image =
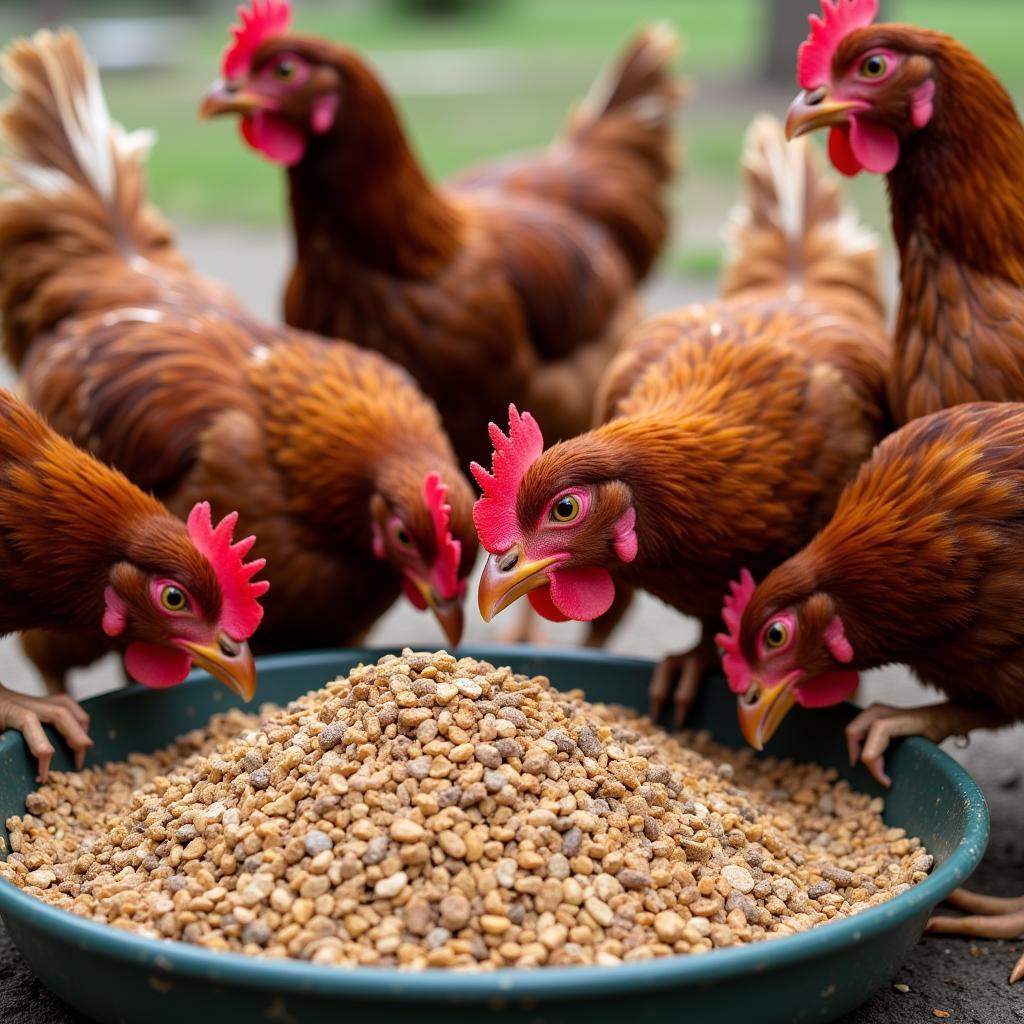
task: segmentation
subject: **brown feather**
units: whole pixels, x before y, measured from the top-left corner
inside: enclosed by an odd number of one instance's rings
[[[958,703],[987,706],[1011,718],[1024,718],[1024,584],[1020,553],[1024,546],[1024,404],[973,403],[917,419],[883,441],[844,492],[830,523],[801,551],[769,575],[756,590],[743,617],[743,644],[750,655],[758,628],[781,607],[796,606],[807,644],[817,644],[832,615],[806,614],[805,605],[813,597],[827,597],[832,614],[839,614],[854,651],[853,668],[865,669],[893,662],[909,664],[923,681],[937,687]]]
[[[286,35],[266,42],[254,58],[254,72],[284,50],[310,62],[316,83],[330,83],[340,96],[335,124],[323,135],[309,134],[304,157],[288,173],[298,259],[286,293],[285,318],[292,325],[351,340],[387,355],[408,369],[436,403],[463,464],[486,453],[486,437],[480,425],[503,416],[510,401],[532,409],[548,433],[567,437],[590,425],[594,386],[623,332],[636,322],[635,289],[665,242],[669,228],[664,189],[674,169],[672,124],[681,89],[668,70],[676,38],[663,28],[646,29],[628,47],[604,92],[579,106],[562,136],[543,154],[509,160],[471,172],[444,189],[430,183],[411,149],[389,97],[368,64],[350,49],[305,36]],[[277,113],[308,127],[311,95]]]
[[[377,496],[402,520],[424,559],[436,555],[435,531],[424,499],[424,476],[439,471],[452,506],[451,528],[462,545],[462,575],[469,571],[478,547],[471,520],[472,492],[457,463],[435,408],[403,370],[373,352],[259,322],[220,286],[190,271],[166,232],[148,230],[158,219],[144,201],[145,180],[138,152],[96,112],[103,95],[75,36],[40,33],[30,42],[16,44],[8,58],[17,89],[3,121],[23,186],[0,197],[0,282],[15,282],[0,293],[10,350],[22,367],[25,393],[57,429],[164,499],[173,512],[184,517],[197,500],[209,500],[217,517],[238,510],[240,533],[258,536],[254,554],[268,559],[264,622],[252,645],[261,651],[340,645],[359,639],[401,593],[401,572],[371,550],[371,499]],[[74,94],[86,82],[95,90],[92,119],[80,128],[94,159],[69,167],[59,105],[45,97]],[[73,665],[90,646],[73,636],[63,650],[40,654],[48,664]],[[96,154],[106,148],[114,155],[113,197],[103,197]]]
[[[518,495],[517,517],[524,530],[532,529],[553,496],[572,483],[598,486],[591,513],[572,538],[572,556],[564,567],[600,566],[630,587],[644,589],[709,626],[717,619],[723,593],[742,567],[763,573],[793,553],[828,520],[839,494],[884,430],[884,369],[890,357],[877,281],[878,247],[851,218],[802,142],[787,151],[780,124],[769,119],[754,122],[745,151],[746,205],[736,219],[735,244],[726,277],[729,295],[718,302],[685,308],[647,321],[628,336],[602,383],[597,405],[604,423],[588,433],[548,449],[528,468]],[[636,510],[637,556],[622,564],[611,545],[612,527],[631,505]]]
[[[899,134],[900,157],[889,178],[893,232],[900,250],[902,295],[896,332],[896,349],[890,396],[894,419],[898,424],[952,405],[979,400],[1018,401],[1024,398],[1024,128],[1007,91],[975,55],[949,36],[907,25],[880,25],[851,32],[836,51],[835,67],[847,68],[863,53],[880,45],[908,55],[902,69],[882,91],[868,116]],[[910,128],[907,96],[927,77],[935,82],[932,117],[922,129]]]
[[[166,628],[152,609],[144,573],[173,578],[187,587],[213,622],[222,608],[222,594],[213,569],[188,538],[184,524],[120,474],[83,452],[49,428],[39,416],[5,390],[0,390],[0,576],[3,596],[0,602],[0,634],[29,629],[53,629],[87,637],[93,657],[130,640],[167,640]],[[131,565],[133,571],[125,575],[131,607],[127,632],[115,641],[103,636],[104,592],[118,567]],[[142,586],[133,603],[130,589],[134,581]]]

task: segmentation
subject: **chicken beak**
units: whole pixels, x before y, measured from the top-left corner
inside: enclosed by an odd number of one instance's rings
[[[759,751],[772,736],[796,701],[793,685],[797,675],[788,675],[776,686],[769,688],[756,678],[752,681],[747,691],[738,697],[737,711],[740,730],[750,746]]]
[[[485,565],[478,588],[478,602],[481,615],[486,622],[527,593],[546,585],[548,581],[547,569],[560,559],[556,556],[530,561],[525,559],[522,546],[518,544],[504,553],[490,555]]]
[[[194,663],[224,684],[247,702],[251,701],[256,692],[256,670],[254,660],[247,643],[235,641],[221,631],[215,644],[204,645],[187,641],[180,641],[181,646],[190,654]]]
[[[461,597],[456,597],[448,599],[442,598],[428,582],[413,577],[413,582],[417,589],[443,629],[449,643],[453,648],[457,647],[461,639],[464,626],[464,617]]]
[[[269,100],[222,79],[218,79],[208,89],[201,104],[199,114],[201,119],[208,119],[215,116],[231,113],[245,115],[266,108],[271,104]]]
[[[815,89],[801,91],[793,101],[788,110],[785,127],[786,137],[790,140],[820,128],[848,123],[850,111],[865,106],[859,101],[833,101],[825,85]]]

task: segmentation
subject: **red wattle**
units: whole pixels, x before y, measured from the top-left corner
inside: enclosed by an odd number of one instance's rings
[[[860,117],[851,117],[849,133],[850,146],[857,161],[863,168],[872,173],[887,174],[892,171],[899,159],[899,139],[894,131]]]
[[[833,127],[829,133],[828,146],[829,157],[835,168],[841,173],[847,176],[854,176],[864,169],[854,154],[851,144],[848,125]]]
[[[529,602],[537,613],[547,620],[555,622],[563,622],[568,621],[569,617],[561,612],[552,601],[549,586],[545,586],[531,591],[527,595]]]
[[[305,154],[306,141],[301,131],[283,119],[265,111],[258,111],[241,119],[240,123],[242,136],[248,144],[272,161],[290,167],[299,162]]]
[[[794,686],[793,692],[799,705],[808,708],[820,708],[834,705],[850,699],[856,692],[859,679],[858,672],[850,670],[832,672],[811,680],[802,681]]]
[[[166,688],[174,686],[183,681],[191,669],[191,658],[183,651],[147,643],[137,642],[129,645],[125,651],[124,662],[126,670],[133,679],[150,688]]]
[[[552,604],[567,618],[577,621],[592,621],[606,612],[614,600],[615,588],[611,575],[604,569],[592,567],[559,569],[549,574],[550,582],[549,588]]]

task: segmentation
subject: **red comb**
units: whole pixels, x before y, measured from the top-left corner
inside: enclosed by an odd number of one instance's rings
[[[194,545],[210,562],[221,586],[223,602],[221,625],[225,632],[236,641],[245,640],[256,630],[263,616],[263,610],[257,599],[269,589],[269,582],[264,580],[252,582],[251,578],[265,566],[265,559],[256,559],[247,563],[242,561],[255,542],[255,537],[251,536],[232,544],[232,533],[238,517],[237,511],[225,516],[214,529],[209,502],[201,502],[196,504],[190,513],[187,522],[188,533]]]
[[[449,527],[451,507],[445,500],[447,493],[447,488],[436,471],[426,475],[424,483],[424,496],[433,521],[438,554],[435,566],[436,580],[441,592],[440,596],[445,599],[450,599],[460,595],[458,572],[461,556],[461,542],[453,537]],[[465,589],[464,582],[461,589]]]
[[[264,41],[287,31],[291,18],[291,8],[288,0],[251,0],[251,7],[240,6],[237,10],[239,23],[230,28],[232,39],[222,54],[222,76],[229,80],[246,74],[256,51]]]
[[[740,629],[743,613],[757,587],[749,570],[742,569],[739,582],[730,582],[730,594],[725,597],[722,616],[728,632],[716,635],[715,640],[724,652],[722,666],[731,690],[736,693],[744,693],[748,689],[750,681],[750,668],[740,648]]]
[[[797,78],[802,89],[813,89],[827,81],[830,73],[833,56],[842,39],[852,30],[870,24],[877,14],[878,0],[822,0],[822,16],[809,15],[810,35],[799,47],[797,62]]]
[[[473,519],[482,544],[491,553],[503,552],[515,543],[519,534],[516,513],[516,501],[520,485],[528,468],[543,452],[543,440],[538,424],[528,412],[520,415],[514,405],[509,405],[509,432],[507,437],[494,422],[489,424],[489,435],[493,445],[492,468],[490,472],[474,461],[470,468],[484,495],[474,504]]]

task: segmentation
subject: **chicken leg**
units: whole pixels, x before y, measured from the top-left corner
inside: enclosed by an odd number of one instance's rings
[[[22,732],[29,750],[38,762],[38,782],[45,783],[54,750],[43,728],[43,723],[51,724],[59,731],[73,752],[76,770],[82,769],[87,749],[93,745],[88,735],[89,716],[74,700],[65,694],[38,698],[15,693],[0,685],[0,730],[11,728]]]
[[[992,710],[948,702],[916,708],[899,708],[879,703],[871,705],[852,720],[845,728],[848,751],[851,765],[860,759],[879,783],[886,787],[891,787],[891,780],[885,772],[883,754],[894,737],[920,735],[938,743],[952,735],[963,735],[977,728],[997,728],[1011,723],[1009,719]]]
[[[671,695],[673,704],[673,728],[680,728],[684,722],[690,707],[695,699],[702,679],[706,672],[718,663],[719,654],[714,641],[715,623],[704,623],[702,627],[701,640],[688,651],[666,656],[655,669],[649,689],[649,711],[652,721],[659,720]]]
[[[21,634],[21,645],[26,656],[33,664],[44,681],[49,696],[56,696],[66,692],[68,672],[72,669],[90,665],[109,651],[109,642],[99,630],[94,633],[74,633],[60,632],[43,629],[28,629]]]
[[[930,919],[926,930],[931,933],[964,935],[974,937],[1012,939],[1024,937],[1024,897],[1010,898],[991,897],[958,889],[944,901],[957,909],[967,911],[969,916],[956,917],[948,916],[937,916]],[[1009,981],[1012,985],[1024,978],[1024,955],[1022,955],[1011,971]]]

